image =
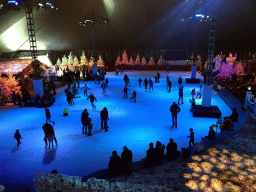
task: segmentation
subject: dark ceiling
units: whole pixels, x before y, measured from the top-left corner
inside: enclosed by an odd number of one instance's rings
[[[194,26],[198,29],[198,52],[207,53],[209,22],[204,22],[194,25],[193,21],[187,18],[200,12],[201,14],[211,15],[211,7],[217,6],[217,21],[216,52],[221,51],[255,51],[256,37],[255,0],[246,0],[248,1],[236,0],[231,1],[225,0],[185,0],[183,1],[175,0],[72,0],[55,0],[50,2],[59,7],[59,11],[44,11],[46,10],[33,11],[35,22],[37,44],[39,50],[60,50],[91,49],[91,28],[78,25],[78,22],[84,20],[90,16],[95,14],[108,18],[110,23],[105,26],[97,26],[95,30],[95,35],[96,49],[110,49],[108,50],[127,49],[189,49],[193,48]],[[19,11],[14,11],[7,8],[0,9],[0,52],[11,52],[21,50],[29,50],[28,36],[26,24],[26,20],[24,8]]]

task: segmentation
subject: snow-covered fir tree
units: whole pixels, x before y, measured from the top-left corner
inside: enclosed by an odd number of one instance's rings
[[[118,55],[116,62],[115,61],[115,66],[121,65],[120,55],[119,57]]]
[[[68,65],[73,65],[74,61],[72,52],[71,51],[68,57]]]
[[[127,63],[130,65],[134,65],[134,62],[131,55],[129,62]]]
[[[149,61],[148,65],[155,65],[155,61],[153,57],[154,56],[151,56]]]
[[[141,65],[147,65],[147,63],[145,57],[143,56],[142,60]]]
[[[64,66],[68,65],[68,60],[66,56],[64,55],[62,58],[62,65]]]
[[[88,66],[88,61],[86,55],[85,57],[85,53],[86,52],[82,51],[82,54],[80,58],[80,65],[87,66]]]
[[[127,65],[128,63],[128,59],[126,51],[124,49],[124,52],[122,56],[122,60],[121,63]]]
[[[79,66],[79,61],[76,55],[74,58],[73,66],[74,65],[75,66]]]
[[[161,54],[157,63],[157,65],[163,65],[163,59]]]
[[[140,61],[140,57],[139,52],[135,61],[135,65],[140,65],[141,64]]]
[[[61,62],[60,58],[58,58],[56,64],[57,66],[61,66],[62,63]]]

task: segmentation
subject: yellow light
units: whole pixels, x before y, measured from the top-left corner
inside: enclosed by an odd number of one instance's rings
[[[251,87],[249,85],[248,90],[249,91],[251,91]]]

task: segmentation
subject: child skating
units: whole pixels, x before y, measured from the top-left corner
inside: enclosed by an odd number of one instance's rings
[[[22,138],[18,129],[17,129],[14,135],[14,139],[18,140],[17,141],[17,147],[21,144],[20,139]]]
[[[46,107],[48,106],[45,106],[45,110],[46,120],[46,124],[48,121],[53,123],[54,126],[55,124],[55,122],[53,121],[51,121],[51,117],[50,110]]]
[[[194,133],[192,128],[190,128],[190,136],[186,136],[189,138],[190,138],[189,143],[189,147],[191,147],[191,143],[192,143],[194,147],[195,144],[194,143],[195,138],[194,140]]]

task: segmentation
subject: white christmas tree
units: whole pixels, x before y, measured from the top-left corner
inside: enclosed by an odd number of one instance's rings
[[[68,57],[68,65],[73,65],[74,61],[73,59],[73,55],[71,51]]]
[[[68,65],[68,60],[66,56],[64,55],[62,58],[62,65],[64,66]]]
[[[147,65],[147,63],[145,57],[143,56],[141,65],[142,64],[143,65]]]
[[[115,61],[115,66],[120,65],[121,65],[120,55],[119,57],[118,55],[116,62]]]
[[[75,66],[79,66],[79,61],[77,57],[77,56],[74,57],[74,61],[73,65]]]
[[[101,55],[100,54],[99,59],[97,62],[98,67],[104,67],[104,62]]]
[[[129,64],[130,65],[134,65],[134,62],[131,55],[128,65]]]
[[[80,58],[81,58],[80,65],[87,66],[89,65],[88,61],[85,55],[85,53],[86,52],[82,51],[82,54]]]
[[[163,59],[161,54],[157,63],[157,65],[163,65]]]
[[[124,52],[122,56],[122,60],[121,63],[127,65],[128,63],[128,59],[126,51],[124,49]]]
[[[153,57],[154,56],[151,56],[148,64],[151,65],[155,65],[155,61]]]
[[[135,61],[135,65],[140,65],[140,57],[139,52]]]
[[[93,57],[92,56],[89,63],[90,68],[94,63]]]
[[[58,58],[56,64],[57,66],[61,66],[62,63],[61,62],[60,58]]]

